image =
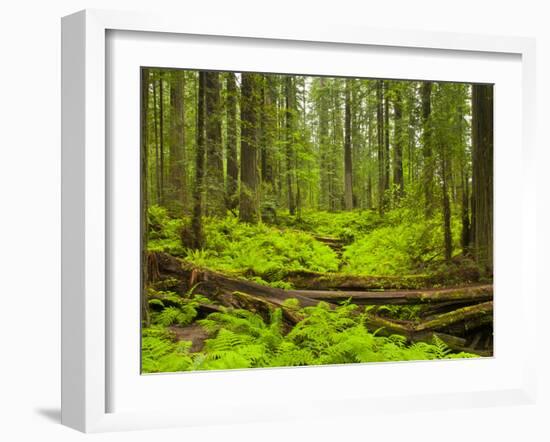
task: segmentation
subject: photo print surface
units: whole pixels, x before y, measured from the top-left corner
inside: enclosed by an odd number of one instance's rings
[[[141,68],[141,178],[142,236],[141,361],[142,373],[238,369],[461,358],[493,356],[493,85],[427,81],[351,78],[154,68]]]

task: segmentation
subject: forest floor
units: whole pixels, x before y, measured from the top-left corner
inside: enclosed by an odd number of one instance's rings
[[[170,219],[165,211],[154,209],[151,218],[148,300],[152,322],[143,332],[144,372],[360,362],[486,356],[492,356],[493,288],[491,278],[483,278],[473,262],[457,252],[449,263],[440,259],[438,229],[434,223],[412,223],[402,213],[382,220],[370,212],[335,216],[316,213],[307,223],[300,219],[282,216],[275,225],[248,226],[233,218],[206,221],[206,248],[195,252],[184,248],[180,237],[185,220]]]

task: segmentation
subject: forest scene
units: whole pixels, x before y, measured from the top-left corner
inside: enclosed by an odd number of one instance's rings
[[[141,315],[142,373],[148,373],[484,357],[493,356],[493,85],[427,81],[373,79],[153,68],[141,68]]]

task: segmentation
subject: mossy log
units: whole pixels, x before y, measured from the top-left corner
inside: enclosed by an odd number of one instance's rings
[[[352,291],[381,290],[402,290],[406,289],[419,290],[436,288],[451,281],[458,283],[478,283],[479,279],[475,274],[470,277],[463,278],[454,277],[442,274],[426,274],[398,276],[367,276],[351,275],[343,273],[319,273],[307,271],[298,271],[294,272],[290,272],[285,276],[285,280],[293,285],[296,289],[300,290],[304,289],[311,290],[341,290]]]
[[[150,261],[155,264],[157,280],[151,283],[171,281],[170,289],[184,297],[191,291],[205,295],[221,306],[233,308],[246,309],[260,314],[264,319],[268,319],[270,310],[279,307],[283,309],[283,318],[288,325],[294,325],[302,319],[294,310],[283,305],[284,301],[290,298],[294,298],[298,300],[301,306],[312,306],[317,305],[318,301],[291,293],[281,289],[266,286],[242,279],[232,278],[217,272],[198,268],[191,264],[167,254],[158,252],[151,254]]]
[[[464,324],[465,331],[471,330],[492,321],[493,317],[493,301],[490,301],[465,307],[446,313],[444,313],[430,320],[423,321],[415,327],[415,331],[440,330],[447,330],[454,327],[458,324]]]
[[[418,304],[447,303],[477,303],[492,300],[493,294],[493,289],[492,285],[479,285],[477,286],[471,286],[441,289],[422,290],[356,291],[307,290],[297,290],[291,291],[295,294],[319,300],[331,302],[340,302],[349,299],[355,304],[360,305],[389,305]]]
[[[183,296],[193,291],[207,296],[218,304],[225,307],[246,309],[257,313],[267,320],[274,308],[282,308],[284,321],[287,326],[293,326],[302,319],[297,310],[284,305],[284,301],[290,298],[297,299],[302,307],[317,305],[320,300],[303,295],[305,291],[295,290],[286,290],[265,286],[249,281],[230,277],[217,272],[199,268],[189,263],[164,253],[153,253],[149,261],[155,264],[154,274],[157,281],[170,281],[170,289]],[[470,332],[492,322],[493,302],[488,301],[457,309],[420,322],[388,319],[372,314],[365,314],[365,325],[371,331],[384,336],[396,334],[406,337],[408,341],[433,343],[433,336],[437,335],[451,348],[458,351],[469,351],[465,346]],[[447,302],[464,293],[463,288],[432,291],[392,292],[396,299],[415,300],[419,302]],[[471,289],[468,294],[473,302],[485,299],[492,291],[492,286],[479,286]],[[368,296],[376,296],[385,295],[383,304],[389,304],[390,292],[369,292]]]

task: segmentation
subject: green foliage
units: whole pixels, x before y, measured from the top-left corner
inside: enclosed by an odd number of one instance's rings
[[[206,247],[209,253],[209,266],[219,270],[236,271],[242,274],[258,276],[269,282],[273,282],[281,280],[287,272],[306,270],[322,272],[333,271],[338,268],[338,260],[335,254],[329,247],[316,241],[307,233],[291,231],[282,231],[262,224],[254,225],[238,222],[237,217],[228,216],[221,220],[210,220],[205,224],[206,242]]]
[[[422,311],[423,307],[424,306],[416,304],[418,305],[383,305],[375,307],[376,313],[381,316],[386,316],[392,318],[403,320],[415,320],[419,319],[419,315]]]
[[[206,340],[201,352],[189,353],[190,342],[175,344],[168,333],[156,328],[145,329],[143,337],[143,365],[146,372],[163,371],[204,370],[336,364],[393,361],[444,359],[462,357],[475,357],[475,355],[464,353],[454,354],[437,335],[432,344],[420,343],[408,345],[404,337],[396,335],[383,338],[364,326],[365,315],[357,314],[357,306],[347,302],[335,308],[323,302],[313,307],[300,308],[297,300],[288,299],[284,306],[298,311],[305,318],[285,334],[281,308],[273,310],[267,322],[259,315],[243,309],[227,309],[222,312],[213,313],[198,322],[212,337]]]
[[[387,213],[387,220],[385,225],[376,229],[368,234],[360,237],[354,242],[346,247],[343,256],[345,264],[341,271],[348,273],[368,275],[401,276],[405,274],[424,272],[435,262],[441,261],[443,252],[442,246],[443,230],[441,222],[437,219],[424,220],[415,215],[415,211],[407,208],[400,208]],[[455,248],[459,243],[460,223],[458,218],[452,218]]]
[[[151,316],[151,323],[157,325],[167,327],[172,325],[185,326],[190,324],[197,317],[197,309],[201,303],[213,304],[211,300],[199,294],[195,294],[189,293],[186,297],[182,297],[173,292],[157,291],[149,288],[149,296],[155,296],[148,301],[152,311]]]
[[[149,209],[150,229],[150,238],[148,247],[149,251],[163,251],[173,255],[183,257],[197,266],[258,279],[257,282],[265,283],[282,288],[291,288],[290,284],[282,281],[287,273],[297,271],[329,272],[338,270],[339,261],[334,251],[324,244],[314,239],[310,234],[293,230],[282,230],[263,224],[253,225],[239,222],[237,217],[230,215],[222,219],[204,218],[205,246],[202,250],[184,249],[181,242],[182,227],[189,221],[184,219],[170,219],[166,210],[158,206],[154,206]]]
[[[323,237],[333,237],[338,238],[347,243],[351,243],[356,237],[370,232],[377,227],[381,226],[385,221],[377,212],[369,210],[354,210],[356,211],[339,212],[315,211],[308,211],[303,213],[301,217],[291,216],[287,213],[282,214],[278,216],[279,225],[284,227],[303,230],[315,235]]]
[[[162,328],[154,327],[142,329],[142,341],[141,345],[142,351],[142,372],[147,373],[184,371],[192,369],[193,360],[189,354],[189,350],[191,346],[191,342],[187,341],[173,342],[169,333]]]
[[[148,215],[149,235],[148,250],[154,252],[164,252],[169,253],[175,256],[183,256],[185,251],[181,243],[180,234],[182,228],[184,224],[184,220],[170,217],[166,208],[156,205],[148,207]]]

